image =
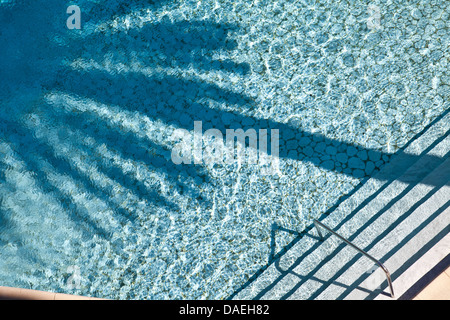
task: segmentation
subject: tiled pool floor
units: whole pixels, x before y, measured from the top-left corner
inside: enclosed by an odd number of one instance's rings
[[[82,29],[67,29],[67,3],[59,0],[1,0],[0,9],[2,54],[0,65],[0,285],[119,299],[225,299],[231,295],[278,253],[283,252],[310,226],[312,220],[333,209],[364,182],[376,176],[382,182],[393,178],[383,169],[415,135],[449,109],[450,9],[446,1],[422,1],[204,0],[200,1],[78,0],[82,15]],[[224,165],[207,163],[175,164],[170,157],[175,145],[174,133],[178,128],[194,136],[194,121],[202,121],[204,130],[216,129],[223,133],[227,129],[279,130],[279,168],[270,175],[262,174],[260,166],[237,162]],[[413,149],[393,171],[399,191],[412,177],[402,173],[421,158]],[[361,190],[371,192],[380,186],[374,179]],[[68,286],[76,274],[79,286]],[[430,154],[429,164],[442,158]],[[255,154],[255,148],[245,148],[246,153]]]

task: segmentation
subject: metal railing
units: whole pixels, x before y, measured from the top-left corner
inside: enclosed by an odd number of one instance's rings
[[[383,270],[386,275],[387,281],[390,289],[391,297],[394,298],[394,294],[393,287],[390,274],[386,267],[380,262],[376,259],[363,250],[358,247],[337,233],[327,226],[315,219],[314,218],[313,222],[322,241],[324,238],[319,228],[319,226],[323,228],[339,238],[347,244],[361,253],[370,259],[374,262]]]

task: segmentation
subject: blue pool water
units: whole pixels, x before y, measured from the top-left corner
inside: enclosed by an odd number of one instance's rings
[[[335,206],[341,198],[382,168],[403,145],[449,107],[450,79],[448,75],[450,11],[448,1],[268,1],[227,1],[223,0],[191,1],[100,1],[12,0],[0,2],[1,40],[0,93],[0,285],[119,299],[226,299],[318,217]],[[180,129],[194,132],[194,121],[202,121],[204,131],[210,129],[279,130],[279,167],[265,175],[258,164],[232,163],[220,165],[209,163],[173,164],[174,131]],[[72,4],[81,7],[81,30],[66,28],[67,7]],[[246,154],[256,151],[246,147]]]

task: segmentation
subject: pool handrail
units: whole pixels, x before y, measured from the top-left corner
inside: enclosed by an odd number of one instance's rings
[[[324,238],[319,228],[319,226],[323,228],[339,238],[344,242],[364,255],[377,264],[384,272],[386,276],[390,291],[391,298],[395,298],[394,293],[392,282],[390,274],[388,270],[383,264],[363,250],[358,247],[348,240],[340,235],[330,228],[324,224],[315,219],[314,218],[313,222],[321,240],[325,239]]]

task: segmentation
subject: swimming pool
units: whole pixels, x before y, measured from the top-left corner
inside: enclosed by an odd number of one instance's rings
[[[2,1],[0,5],[1,37],[7,45],[1,59],[0,172],[0,285],[119,299],[226,299],[324,212],[385,165],[396,151],[449,107],[448,48],[449,8],[445,2],[431,1],[326,1],[153,1],[81,1],[70,3],[81,7],[81,30],[66,28],[66,4],[55,1]],[[220,164],[202,161],[178,164],[173,163],[174,133],[179,128],[195,136],[194,121],[202,122],[202,134],[212,128],[225,134],[227,129],[268,130],[272,142],[272,130],[279,130],[279,156],[277,168],[268,174],[262,172],[259,163],[235,162]],[[256,150],[246,147],[246,155]]]

